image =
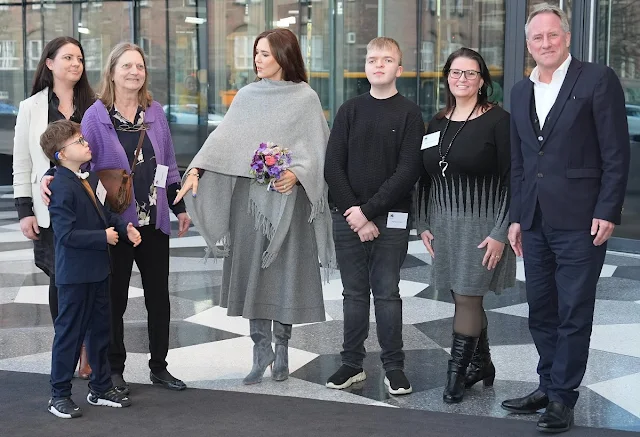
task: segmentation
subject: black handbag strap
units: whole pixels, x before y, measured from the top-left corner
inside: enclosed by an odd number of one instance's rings
[[[146,129],[144,129],[144,126],[140,132],[140,135],[137,146],[132,163],[131,164],[131,176],[132,178],[136,170],[134,170],[137,163],[137,160],[144,140]]]

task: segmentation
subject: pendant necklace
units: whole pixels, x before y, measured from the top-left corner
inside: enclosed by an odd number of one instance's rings
[[[471,116],[475,111],[478,105],[476,104],[464,122],[458,130],[454,135],[445,153],[442,153],[442,143],[448,129],[451,119],[449,118],[446,125],[439,142],[438,147],[438,151],[441,159],[438,164],[441,170],[442,176],[445,177],[445,173],[447,169],[449,164],[446,160],[448,154],[456,137],[464,127],[469,120]],[[455,110],[455,105],[451,113],[451,118]]]

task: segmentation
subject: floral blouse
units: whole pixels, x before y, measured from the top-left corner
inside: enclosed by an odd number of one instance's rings
[[[141,149],[138,155],[133,181],[138,221],[138,226],[155,225],[156,217],[157,189],[154,184],[154,180],[156,169],[156,156],[149,137],[145,135]],[[120,142],[126,153],[129,163],[133,160],[139,139],[141,130],[145,129],[144,120],[145,113],[142,107],[138,108],[133,124],[128,120],[113,106],[109,113]]]

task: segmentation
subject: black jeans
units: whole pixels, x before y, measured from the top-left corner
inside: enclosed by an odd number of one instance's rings
[[[141,234],[142,242],[139,246],[134,248],[131,244],[122,240],[115,246],[111,247],[112,266],[113,272],[110,289],[111,309],[111,341],[109,351],[109,359],[112,374],[123,374],[126,357],[126,351],[124,343],[123,318],[127,306],[129,285],[134,259],[140,271],[144,292],[145,304],[148,314],[148,331],[151,358],[149,362],[150,369],[155,373],[167,368],[166,358],[168,351],[169,339],[170,306],[168,285],[169,265],[169,237],[160,230],[155,229],[155,224],[138,228]]]
[[[369,332],[370,294],[373,293],[378,339],[382,350],[381,359],[385,371],[404,369],[404,358],[402,334],[402,303],[399,291],[400,269],[405,259],[408,247],[409,229],[386,229],[386,216],[373,220],[380,231],[380,236],[373,241],[361,242],[357,234],[351,229],[341,213],[333,212],[333,231],[337,257],[343,285],[344,341],[341,355],[343,364],[355,368],[361,368],[366,353],[364,344]]]

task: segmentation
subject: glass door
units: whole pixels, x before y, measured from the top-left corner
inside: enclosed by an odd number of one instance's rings
[[[201,56],[199,49],[203,46],[202,35],[206,30],[206,19],[204,2],[177,0],[154,1],[137,1],[138,8],[131,15],[137,17],[136,42],[145,52],[150,88],[155,100],[161,104],[170,125],[178,166],[186,166],[198,150],[207,135],[207,93],[206,66],[201,65]]]
[[[461,0],[423,0],[423,5],[420,35],[420,103],[426,123],[445,105],[445,92],[446,80],[441,73],[448,56],[461,47],[467,47],[477,51],[481,54],[490,71],[493,85],[489,99],[502,105],[504,95],[503,88],[504,83],[503,76],[505,44],[504,38],[505,26],[505,0],[487,0],[480,2],[465,2]]]
[[[271,28],[287,28],[297,35],[307,70],[310,85],[319,95],[326,116],[330,117],[330,64],[331,52],[330,27],[331,21],[330,0],[273,0],[273,19]]]
[[[33,73],[41,55],[41,38],[38,43],[27,46],[27,60],[23,55],[23,19],[21,6],[0,5],[0,185],[10,185],[12,181],[12,162],[14,131],[19,104],[25,97],[26,92],[30,94],[33,77]],[[26,63],[30,68],[27,73],[23,67]],[[29,40],[34,37],[28,35]]]
[[[85,67],[89,81],[96,91],[98,89],[99,83],[107,57],[114,46],[120,42],[130,40],[133,34],[132,17],[133,2],[116,3],[112,2],[84,2],[76,6],[76,10],[78,39],[82,44],[85,54]]]
[[[598,6],[596,46],[596,62],[608,65],[616,72],[622,84],[626,102],[626,113],[631,143],[631,160],[629,177],[622,218],[622,225],[615,228],[614,236],[629,239],[640,240],[640,167],[640,53],[637,48],[637,43],[640,39],[640,2],[632,0],[600,0]],[[635,240],[631,246],[623,244],[622,250],[629,250],[640,253],[640,245]],[[612,241],[612,247],[616,246],[623,242]]]
[[[340,34],[337,40],[342,46],[340,50],[342,55],[338,62],[342,69],[343,78],[342,83],[337,85],[340,92],[336,97],[337,102],[341,103],[358,95],[368,92],[370,87],[364,71],[367,45],[370,40],[379,36],[386,36],[394,39],[398,42],[403,53],[403,62],[404,72],[397,82],[399,93],[416,102],[416,78],[418,73],[416,66],[416,22],[417,2],[413,0],[358,0],[343,2],[339,10],[343,17],[341,21],[342,29],[338,28],[336,32]]]
[[[572,0],[527,0],[527,16],[530,11],[537,5],[545,2],[559,7],[564,10],[568,17],[569,23],[572,23]],[[527,78],[532,71],[535,66],[535,62],[529,53],[525,44],[525,68],[524,73]],[[524,23],[523,28],[524,30]]]

